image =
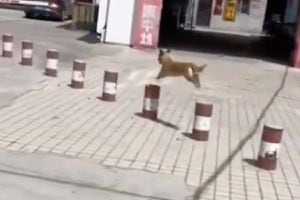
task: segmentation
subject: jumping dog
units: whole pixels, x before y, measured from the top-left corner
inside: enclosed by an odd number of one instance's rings
[[[173,60],[170,50],[164,51],[160,49],[158,57],[158,61],[161,65],[161,69],[156,79],[160,79],[166,77],[175,77],[182,76],[188,81],[192,83],[196,88],[200,88],[201,86],[199,78],[199,74],[204,71],[207,65],[205,64],[199,66],[193,63],[189,62],[180,62]]]

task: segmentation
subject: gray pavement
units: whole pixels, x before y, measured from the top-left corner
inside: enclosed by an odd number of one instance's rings
[[[281,65],[253,59],[230,57],[221,57],[217,55],[175,51],[173,56],[177,59],[209,64],[201,78],[203,87],[196,91],[191,84],[180,78],[167,78],[159,82],[155,82],[154,78],[158,72],[157,52],[143,52],[120,46],[86,43],[75,39],[86,33],[60,29],[56,29],[57,22],[32,21],[20,19],[15,15],[13,23],[0,22],[0,27],[6,27],[12,33],[17,35],[19,40],[33,38],[38,48],[35,67],[22,69],[28,73],[33,71],[37,74],[29,80],[42,79],[41,89],[28,92],[15,100],[12,105],[0,110],[0,148],[6,151],[18,152],[18,158],[10,154],[3,158],[1,169],[7,170],[9,162],[15,166],[5,176],[21,177],[17,168],[23,169],[22,173],[34,172],[40,176],[58,177],[69,182],[67,184],[71,189],[77,182],[99,186],[83,192],[91,199],[96,199],[95,195],[110,195],[108,199],[140,198],[183,199],[224,199],[271,200],[300,199],[300,155],[298,130],[300,117],[299,71]],[[257,169],[253,164],[257,156],[263,124],[273,124],[284,127],[284,133],[277,170],[272,172]],[[195,101],[211,101],[214,105],[209,141],[205,143],[195,141],[185,136],[191,133]],[[154,82],[160,85],[162,89],[159,111],[159,123],[140,118],[136,113],[141,112],[143,100],[144,84]],[[103,71],[113,69],[119,72],[117,103],[106,103],[98,99],[102,92]],[[45,60],[43,55],[49,46],[61,48],[62,56],[58,78],[47,78],[42,75]],[[81,90],[74,90],[69,87],[72,61],[78,56],[84,58],[88,64],[85,89]],[[0,67],[5,62],[16,63],[18,59],[6,61],[0,57]],[[41,179],[41,187],[54,187]],[[13,24],[29,28],[24,33]],[[58,166],[49,163],[62,163],[61,170],[53,170]],[[27,189],[38,197],[39,191]],[[69,190],[61,190],[62,195],[67,195]],[[129,177],[135,177],[133,185]],[[107,175],[107,179],[102,179],[103,173]],[[74,199],[67,196],[64,199]],[[7,181],[0,183],[6,185]],[[14,72],[19,72],[19,67]],[[30,181],[37,183],[35,179]],[[121,197],[113,195],[125,195]],[[47,163],[42,167],[43,162]]]
[[[61,52],[60,65],[61,70],[71,70],[73,59],[88,59],[98,55],[113,55],[123,50],[121,48],[114,46],[92,45],[88,43],[89,39],[88,33],[83,31],[71,31],[67,29],[61,28],[64,24],[56,21],[34,20],[25,19],[23,11],[17,11],[2,9],[0,9],[0,30],[1,35],[5,33],[13,33],[15,42],[14,43],[14,60],[2,59],[0,64],[1,68],[0,91],[0,107],[8,105],[17,97],[31,90],[37,90],[43,87],[43,77],[39,75],[44,69],[46,62],[45,58],[47,49],[54,48]],[[19,63],[21,56],[20,48],[22,40],[30,40],[34,41],[34,67],[28,68],[20,67]],[[69,24],[71,22],[66,22],[65,24]],[[85,38],[82,41],[81,38]]]
[[[1,161],[0,166],[0,173],[1,199],[79,199],[102,199],[106,200],[129,199],[137,200],[146,199],[151,200],[183,199],[187,196],[191,195],[193,190],[185,185],[179,178],[173,176],[167,175],[154,176],[148,172],[123,170],[100,166],[97,164],[59,156],[43,154],[30,154],[7,152],[2,151],[0,154]]]

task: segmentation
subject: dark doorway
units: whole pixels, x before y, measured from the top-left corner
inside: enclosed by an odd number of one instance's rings
[[[268,0],[267,13],[266,11],[264,30],[267,33],[272,32],[273,34],[262,36],[249,36],[233,34],[228,34],[220,32],[214,32],[214,30],[205,31],[201,30],[196,31],[189,24],[186,19],[190,17],[185,13],[193,11],[192,15],[197,16],[194,21],[197,26],[207,27],[208,30],[211,19],[212,5],[212,0],[199,0],[199,5],[197,0],[163,0],[163,7],[161,17],[159,44],[159,48],[167,48],[181,50],[218,54],[222,55],[237,56],[261,59],[284,64],[291,65],[291,54],[294,48],[295,35],[297,24],[288,23],[284,23],[284,18],[286,10],[286,0]],[[246,14],[251,12],[251,8],[249,5],[250,0],[243,0],[240,6],[240,12]],[[274,23],[275,16],[279,17],[279,22]],[[190,29],[184,29],[184,27],[190,27]]]
[[[160,42],[163,41],[167,40],[175,35],[178,30],[179,23],[181,15],[184,11],[183,12],[184,4],[185,0],[163,0],[163,5],[161,17],[160,26]]]

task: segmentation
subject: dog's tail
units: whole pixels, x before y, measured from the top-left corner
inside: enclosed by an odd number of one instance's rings
[[[198,72],[202,72],[207,66],[207,64],[202,64],[204,65],[198,66],[196,68],[197,73]]]

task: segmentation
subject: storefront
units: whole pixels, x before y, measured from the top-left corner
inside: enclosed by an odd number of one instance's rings
[[[99,18],[97,31],[103,36],[102,40],[108,42],[137,46],[142,46],[155,48],[158,41],[159,25],[163,0],[124,0],[120,1],[116,0],[99,0]],[[267,0],[186,0],[183,6],[182,10],[184,10],[186,17],[183,25],[185,30],[203,30],[231,32],[235,32],[241,34],[261,34],[266,10]]]
[[[257,0],[121,0],[99,0],[99,9],[97,27],[97,31],[100,36],[102,42],[113,43],[127,45],[137,48],[156,49],[159,42],[160,25],[163,5],[168,5],[172,11],[176,15],[175,19],[177,26],[184,30],[193,31],[204,31],[228,34],[236,34],[246,36],[257,36],[259,37],[268,33],[264,28],[268,21],[284,23],[292,23],[296,24],[298,16],[298,0],[279,1]],[[298,37],[295,50],[293,56],[294,63],[300,67],[300,46],[300,35]],[[286,5],[278,6],[281,1]]]

